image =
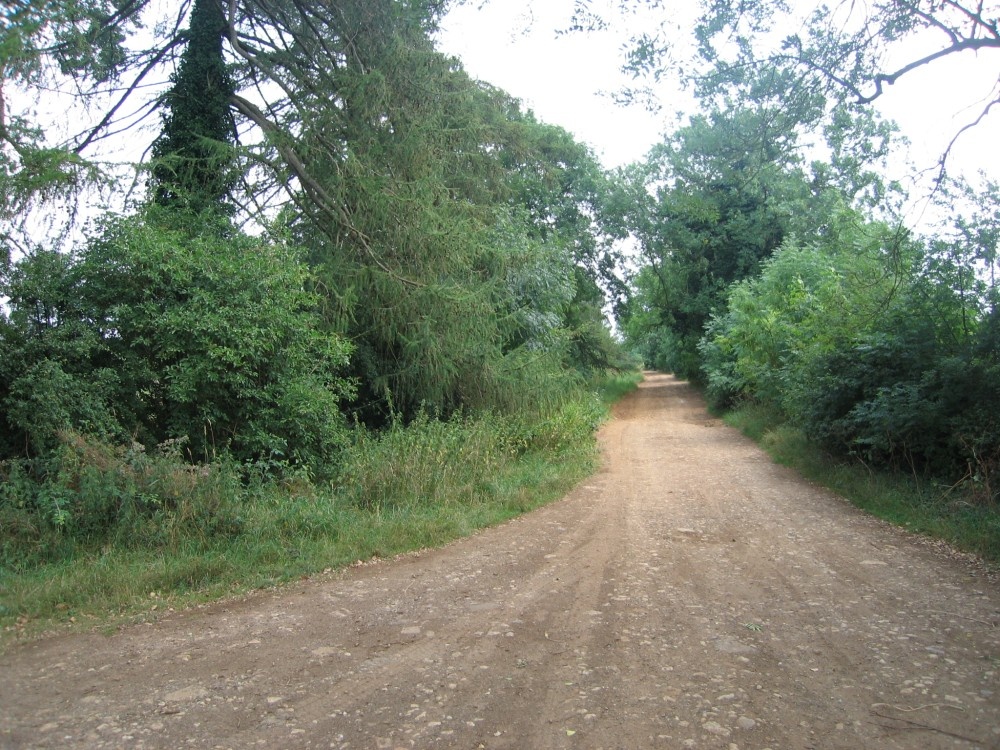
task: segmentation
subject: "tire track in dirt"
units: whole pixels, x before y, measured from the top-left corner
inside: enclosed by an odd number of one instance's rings
[[[1000,748],[1000,591],[979,565],[878,522],[773,463],[748,440],[709,417],[695,391],[668,376],[650,374],[638,392],[623,401],[601,433],[604,469],[560,502],[442,549],[369,564],[283,588],[182,613],[112,635],[58,636],[16,647],[0,658],[0,748],[721,748],[725,749]]]

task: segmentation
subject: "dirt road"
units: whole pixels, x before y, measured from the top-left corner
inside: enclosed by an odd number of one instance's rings
[[[982,568],[862,515],[845,502],[776,466],[752,443],[708,416],[694,391],[667,376],[651,375],[603,430],[604,470],[557,504],[443,549],[357,567],[343,573],[166,618],[116,634],[57,637],[21,646],[0,658],[0,747],[89,748],[700,748],[796,750],[807,748],[1000,748],[1000,589]]]

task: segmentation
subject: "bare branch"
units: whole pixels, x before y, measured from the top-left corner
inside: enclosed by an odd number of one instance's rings
[[[978,50],[991,48],[1000,49],[1000,38],[994,39],[967,39],[913,61],[892,73],[888,74],[877,74],[873,79],[876,91],[872,94],[858,98],[858,104],[867,104],[872,102],[884,93],[883,84],[893,85],[902,76],[928,64],[949,55],[969,50]]]
[[[928,12],[924,11],[917,5],[910,3],[905,3],[904,7],[908,8],[912,14],[924,20],[930,26],[938,29],[948,36],[952,45],[959,44],[962,40],[955,30],[951,28]]]
[[[975,120],[968,123],[961,128],[952,138],[938,162],[940,168],[936,181],[939,185],[945,178],[946,164],[953,148],[959,139],[964,133],[980,124],[988,115],[993,107],[1000,104],[1000,95],[986,104],[984,108]]]
[[[102,130],[106,128],[112,120],[120,107],[126,102],[146,76],[156,68],[168,53],[176,47],[184,43],[182,37],[175,37],[156,53],[153,57],[142,69],[113,106],[108,110],[100,121],[72,151],[78,155],[91,144]]]
[[[982,17],[983,7],[983,2],[980,2],[977,11],[973,12],[953,0],[944,0],[944,5],[951,7],[967,17],[971,22],[969,37],[974,37],[977,29],[985,29],[993,34],[993,36],[998,36],[995,20],[992,25]]]

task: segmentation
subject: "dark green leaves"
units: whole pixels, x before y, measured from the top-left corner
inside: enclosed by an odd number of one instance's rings
[[[338,373],[344,367],[349,349],[338,337],[318,331],[317,298],[305,290],[308,274],[295,252],[282,245],[245,238],[221,239],[215,235],[193,236],[141,218],[109,220],[75,260],[43,252],[17,265],[10,289],[12,313],[4,343],[5,377],[9,390],[3,405],[15,433],[5,450],[17,452],[20,444],[36,452],[52,445],[60,429],[72,429],[109,438],[132,437],[150,445],[174,438],[186,438],[191,457],[201,459],[228,450],[240,458],[273,457],[317,467],[334,455],[345,435],[338,404],[352,389]],[[47,389],[67,396],[47,400],[51,418],[32,420],[33,402]],[[35,392],[19,383],[34,384],[41,390]]]
[[[153,146],[153,199],[157,204],[197,215],[207,210],[226,212],[226,201],[240,176],[235,172],[234,153],[231,147],[235,134],[235,125],[229,108],[234,92],[234,84],[223,56],[223,40],[229,28],[218,0],[195,0],[189,25],[187,44],[171,88],[164,99],[166,107],[161,134]]]

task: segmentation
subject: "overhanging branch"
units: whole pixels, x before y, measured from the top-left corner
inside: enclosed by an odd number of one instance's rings
[[[256,105],[240,96],[234,95],[231,100],[239,112],[257,124],[275,147],[285,163],[297,177],[310,198],[323,214],[345,229],[377,266],[388,275],[406,285],[416,288],[421,288],[427,285],[400,275],[391,269],[377,256],[365,234],[354,226],[345,208],[331,196],[313,176],[298,153],[289,143],[279,126],[270,120],[266,116]]]
[[[176,47],[184,43],[184,39],[178,36],[171,39],[169,43],[159,50],[142,69],[133,81],[110,109],[105,114],[99,123],[89,131],[85,138],[73,149],[73,153],[78,154],[82,153],[111,122],[117,112],[131,96],[139,85],[152,70],[157,67],[166,55]]]
[[[873,81],[875,88],[874,94],[858,97],[858,104],[868,104],[872,102],[884,93],[884,84],[893,85],[903,76],[916,69],[949,55],[969,50],[976,51],[983,49],[1000,49],[1000,38],[979,38],[975,39],[965,39],[957,43],[913,61],[892,73],[887,74],[881,73],[874,76]],[[853,86],[853,91],[858,91]]]

